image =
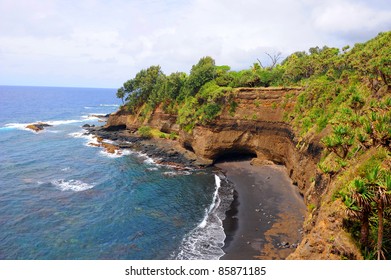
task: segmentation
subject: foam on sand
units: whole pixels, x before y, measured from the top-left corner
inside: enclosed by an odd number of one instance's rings
[[[211,259],[218,259],[225,254],[222,248],[224,246],[225,234],[222,224],[222,220],[225,215],[225,210],[220,208],[221,200],[219,193],[221,186],[221,180],[219,176],[215,175],[215,183],[216,187],[212,201],[209,207],[205,209],[205,214],[203,220],[191,231],[185,236],[180,246],[179,253],[173,258],[182,260]]]

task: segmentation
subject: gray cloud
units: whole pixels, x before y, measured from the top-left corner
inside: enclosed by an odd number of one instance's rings
[[[228,64],[234,69],[248,68],[258,58],[267,63],[265,52],[275,52],[280,51],[285,55],[298,50],[306,50],[310,47],[327,45],[340,47],[369,39],[379,32],[391,29],[391,8],[387,0],[331,0],[327,1],[315,0],[276,0],[272,1],[246,0],[193,0],[189,1],[173,0],[162,1],[152,0],[116,0],[112,1],[92,0],[68,1],[52,0],[28,1],[1,0],[0,35],[0,84],[20,84],[119,87],[124,81],[135,74],[141,69],[153,65],[160,64],[166,73],[177,71],[188,71],[201,57],[209,55],[215,58],[218,64]]]
[[[361,1],[334,1],[327,5],[322,5],[317,8],[314,13],[314,19],[315,27],[319,29],[320,31],[328,33],[346,40],[364,40],[369,37],[374,36],[381,30],[387,31],[391,29],[391,9],[382,9],[376,5],[375,1],[365,3]]]

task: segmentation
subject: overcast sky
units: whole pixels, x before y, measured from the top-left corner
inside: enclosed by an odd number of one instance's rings
[[[228,64],[235,70],[248,68],[259,58],[267,64],[266,52],[272,53],[281,52],[285,56],[295,51],[307,50],[311,47],[328,45],[334,47],[339,47],[365,41],[375,36],[380,32],[391,30],[391,0],[189,0],[115,0],[111,1],[97,0],[80,0],[76,1],[56,0],[0,0],[0,85],[36,85],[59,86],[104,87],[117,88],[139,71],[152,65],[160,65],[166,74],[177,71],[189,72],[191,66],[204,56],[212,56],[218,65]]]

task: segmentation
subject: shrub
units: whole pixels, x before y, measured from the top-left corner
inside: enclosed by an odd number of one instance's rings
[[[137,133],[138,131],[139,136],[143,137],[144,138],[152,138],[152,132],[150,127],[148,126],[141,126],[140,128],[139,126]]]
[[[166,134],[164,133],[160,133],[159,136],[159,138],[166,139]]]
[[[176,133],[172,132],[169,134],[169,139],[174,140],[178,138],[178,135]]]

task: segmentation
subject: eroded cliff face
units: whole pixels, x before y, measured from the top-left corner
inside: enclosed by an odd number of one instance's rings
[[[107,123],[107,127],[120,127],[132,130],[141,125],[148,125],[165,132],[179,132],[181,145],[204,161],[214,162],[223,156],[231,154],[245,154],[257,156],[253,164],[264,164],[271,161],[286,166],[290,176],[301,192],[308,207],[308,211],[304,227],[305,231],[302,242],[294,253],[288,257],[292,259],[339,259],[343,258],[356,259],[362,258],[358,249],[344,229],[342,224],[344,213],[342,206],[332,199],[333,182],[329,182],[327,178],[323,177],[317,167],[323,147],[319,142],[321,135],[315,136],[310,139],[299,139],[296,135],[288,120],[284,120],[284,113],[294,105],[295,97],[300,93],[300,88],[269,88],[265,89],[241,88],[233,91],[234,99],[237,105],[235,113],[230,113],[228,105],[216,120],[204,126],[196,126],[190,134],[180,130],[176,122],[176,117],[165,113],[159,108],[152,114],[148,121],[140,121],[137,115],[130,115],[125,112],[121,111],[111,115]]]

